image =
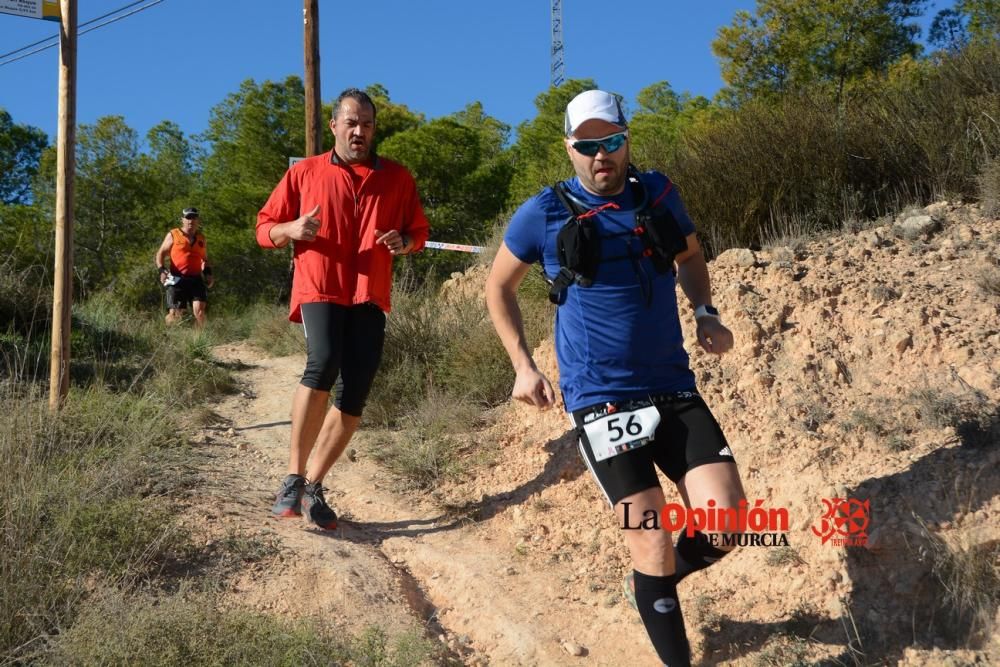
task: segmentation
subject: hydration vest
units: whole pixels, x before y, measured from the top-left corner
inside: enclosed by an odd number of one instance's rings
[[[203,271],[203,265],[207,257],[205,238],[201,232],[197,232],[193,243],[179,228],[173,228],[171,232],[173,242],[170,252],[170,272],[176,275],[187,276],[200,276]]]
[[[650,205],[648,195],[636,169],[630,164],[626,178],[635,204],[635,221],[633,229],[609,234],[603,238],[637,235],[643,246],[641,255],[635,255],[626,241],[629,253],[605,258],[601,253],[601,236],[593,218],[601,211],[619,206],[610,202],[596,208],[591,208],[572,194],[565,181],[553,185],[553,191],[571,215],[557,234],[556,247],[560,270],[554,278],[545,277],[550,286],[549,300],[558,306],[565,301],[566,291],[572,284],[585,288],[591,286],[601,263],[629,259],[636,267],[639,257],[648,257],[659,274],[674,270],[674,258],[687,249],[687,242],[674,215],[666,205],[658,206],[659,200]],[[646,295],[648,306],[652,301],[651,288]],[[673,185],[668,181],[666,194]]]

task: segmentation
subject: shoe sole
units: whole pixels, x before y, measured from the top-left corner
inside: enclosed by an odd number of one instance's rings
[[[327,530],[329,531],[336,530],[338,524],[336,521],[325,524],[321,524],[312,520],[308,518],[306,520],[307,524],[314,526],[323,530]]]
[[[336,518],[329,522],[325,523],[320,523],[314,519],[311,512],[312,504],[306,500],[303,500],[302,514],[305,518],[306,523],[310,525],[315,526],[321,529],[330,531],[336,529],[338,524],[338,519]]]
[[[283,510],[280,512],[276,512],[272,511],[272,515],[279,518],[286,518],[301,517],[302,513],[293,509],[288,508]]]

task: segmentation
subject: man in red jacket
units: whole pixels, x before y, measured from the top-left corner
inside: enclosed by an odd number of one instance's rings
[[[325,501],[322,480],[356,431],[382,353],[386,314],[390,309],[393,257],[422,250],[430,230],[412,177],[404,166],[375,155],[371,147],[375,132],[376,108],[368,94],[352,87],[338,96],[330,125],[336,142],[333,151],[300,161],[288,170],[257,216],[256,237],[262,248],[281,248],[294,241],[294,278],[292,287],[290,320],[303,323],[307,345],[307,365],[292,402],[292,430],[288,471],[271,512],[280,518],[304,515],[310,523],[331,531],[337,524],[337,516]],[[335,388],[335,404],[327,409],[330,393]]]

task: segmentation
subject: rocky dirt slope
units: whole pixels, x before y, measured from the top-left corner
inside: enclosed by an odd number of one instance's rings
[[[938,203],[915,216],[853,234],[756,251],[731,249],[710,264],[717,304],[736,336],[735,351],[721,358],[691,354],[700,388],[725,430],[740,466],[749,499],[789,510],[788,548],[746,547],[680,585],[694,653],[701,664],[986,664],[1000,660],[995,602],[1000,534],[1000,487],[997,409],[1000,381],[1000,221],[982,218],[974,207]],[[212,541],[246,535],[275,545],[277,551],[227,580],[230,602],[286,614],[321,614],[352,631],[377,622],[394,632],[421,627],[446,644],[450,658],[472,665],[656,665],[636,614],[618,593],[628,562],[613,517],[580,461],[564,413],[510,405],[500,410],[492,426],[471,436],[477,449],[491,452],[491,465],[448,483],[427,497],[405,492],[367,456],[363,435],[354,461],[339,462],[328,481],[333,502],[348,520],[332,537],[266,517],[267,507],[284,465],[289,394],[301,367],[301,359],[264,360],[246,348],[232,347],[221,353],[248,363],[245,394],[218,407],[223,424],[202,434],[201,444],[218,461],[211,471],[220,490],[210,520],[195,506],[189,517]],[[831,497],[870,501],[866,547],[836,546],[813,533]],[[484,273],[480,270],[453,282],[450,291],[477,293]],[[557,378],[550,341],[535,353],[541,369]],[[692,314],[682,306],[688,350],[696,350]]]

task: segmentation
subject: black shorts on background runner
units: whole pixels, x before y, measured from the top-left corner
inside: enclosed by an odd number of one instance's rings
[[[718,462],[735,462],[732,452],[719,425],[700,395],[692,392],[657,395],[651,397],[660,414],[660,421],[652,442],[601,461],[596,461],[583,428],[583,417],[593,410],[594,406],[572,412],[571,418],[578,428],[580,452],[612,507],[624,498],[644,490],[661,485],[656,472],[656,466],[674,483],[679,482],[688,471],[701,465]]]
[[[175,282],[166,286],[166,299],[168,308],[174,310],[187,309],[193,301],[207,302],[207,289],[202,276],[182,276],[172,275],[171,277]]]
[[[307,303],[300,307],[307,343],[307,364],[300,383],[312,389],[323,391],[335,390],[335,404],[338,409],[347,414],[360,418],[381,359],[384,344],[386,316],[380,308],[370,303],[348,306],[329,303]]]

